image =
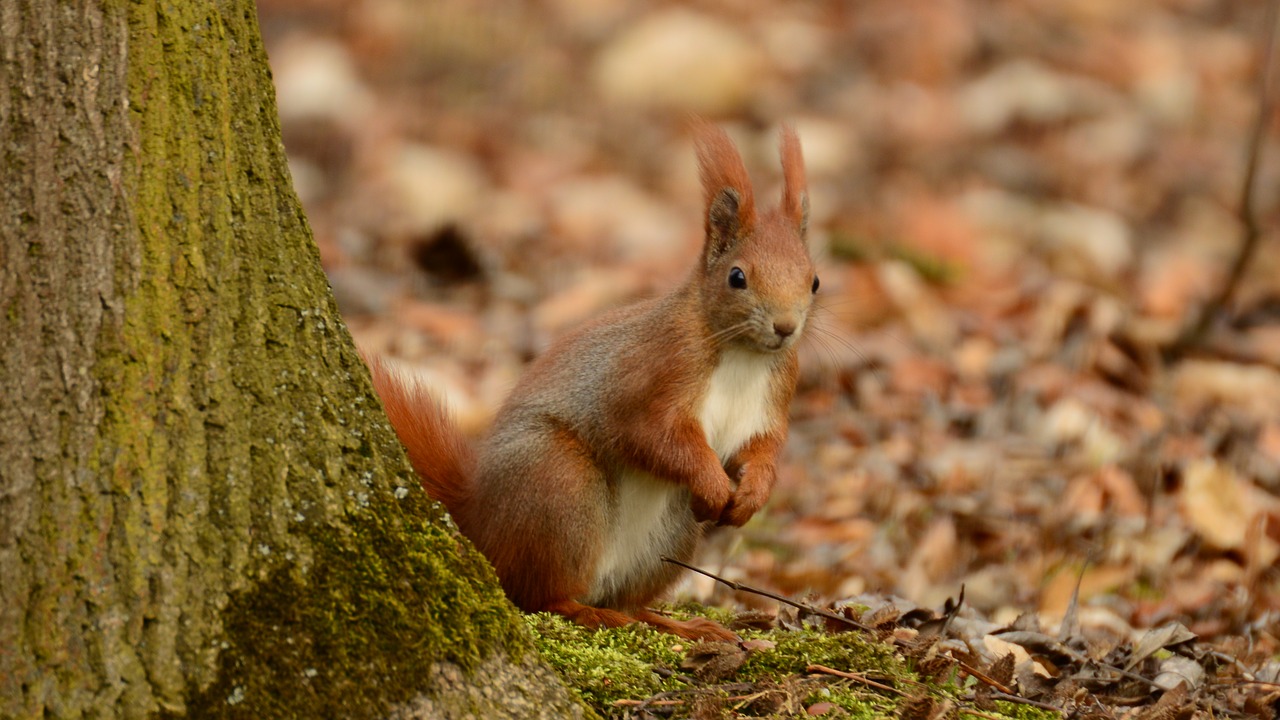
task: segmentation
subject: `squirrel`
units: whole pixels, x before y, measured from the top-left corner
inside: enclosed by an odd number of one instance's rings
[[[588,627],[615,627],[639,621],[688,639],[735,640],[732,632],[708,619],[675,620],[645,607],[676,581],[680,570],[660,557],[690,561],[706,524],[741,526],[765,504],[774,486],[798,372],[797,347],[819,285],[807,245],[808,196],[800,143],[793,129],[784,126],[780,141],[783,188],[780,207],[757,215],[746,166],[729,136],[717,126],[699,123],[695,143],[704,200],[704,245],[689,279],[667,295],[615,310],[558,340],[529,367],[497,415],[489,435],[476,453],[437,398],[375,357],[368,357],[376,391],[428,494],[445,505],[462,532],[491,562],[508,597],[525,612],[552,611]]]

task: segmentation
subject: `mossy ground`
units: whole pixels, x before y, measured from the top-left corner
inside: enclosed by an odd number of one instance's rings
[[[643,701],[661,695],[663,702],[649,708],[672,717],[808,717],[806,709],[822,702],[834,705],[826,716],[862,718],[894,717],[903,715],[908,698],[924,699],[939,706],[950,703],[964,715],[966,705],[958,699],[971,689],[972,680],[958,681],[952,676],[940,681],[929,681],[912,672],[912,663],[891,645],[858,633],[831,633],[816,629],[788,630],[736,630],[745,642],[762,640],[772,644],[748,652],[746,659],[733,675],[716,682],[703,682],[680,666],[693,642],[640,626],[590,631],[555,615],[537,614],[525,616],[543,657],[592,709],[606,717],[626,717],[636,709],[629,701]],[[983,710],[984,717],[1009,717],[1027,720],[1057,717],[1053,714],[1025,706],[997,703],[996,710]],[[805,672],[813,664],[860,675],[900,690],[900,694],[877,689],[851,680]],[[730,623],[732,618],[716,617]]]

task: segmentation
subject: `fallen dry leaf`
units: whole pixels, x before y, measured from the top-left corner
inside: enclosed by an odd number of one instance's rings
[[[1200,460],[1190,464],[1183,473],[1183,487],[1179,495],[1179,506],[1183,516],[1193,529],[1211,545],[1221,550],[1239,550],[1243,548],[1249,527],[1260,513],[1275,512],[1278,501],[1267,496],[1238,475],[1232,468],[1214,460]],[[1273,561],[1280,549],[1275,542],[1267,538],[1266,563]]]

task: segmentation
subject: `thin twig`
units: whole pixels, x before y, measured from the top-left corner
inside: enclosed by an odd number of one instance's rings
[[[1024,647],[1025,640],[1017,641],[1029,635],[1032,639],[1043,643],[1053,651],[1066,655],[1080,664],[1082,668],[1089,667],[1105,670],[1134,681],[1146,684],[1154,689],[1164,689],[1152,680],[1141,675],[1124,669],[1095,660],[1055,639],[1038,633],[1012,632],[1001,632],[994,636]],[[1072,679],[1086,679],[1081,676]]]
[[[902,697],[908,697],[908,694],[901,690],[888,685],[871,680],[863,676],[838,670],[820,665],[810,665],[806,667],[806,672],[827,674],[855,681],[861,684],[893,694]]]
[[[1132,681],[1144,684],[1154,690],[1164,690],[1167,689],[1158,684],[1152,679],[1143,676],[1114,666],[1094,661],[1085,661],[1085,664],[1094,668],[1111,672]],[[1091,677],[1081,674],[1076,674],[1068,678],[1074,681],[1082,681],[1097,680],[1098,678]]]
[[[772,690],[764,690],[740,697],[736,699],[730,697],[730,700],[736,702],[735,709],[741,709],[762,698],[766,697],[772,693]]]
[[[702,569],[681,561],[665,556],[660,556],[661,560],[693,571],[713,579],[735,590],[760,595],[791,606],[811,614],[837,621],[867,632],[874,632],[869,627],[849,618],[801,603],[771,592],[749,586],[729,580]]]
[[[718,691],[728,693],[735,693],[722,698],[729,701],[743,701],[757,699],[768,692],[754,691],[759,686],[755,683],[732,683],[714,686],[700,687],[662,692],[642,700],[632,699],[618,699],[611,704],[616,707],[632,707],[642,709],[648,707],[671,707],[686,704],[687,700],[682,698],[701,696]],[[748,694],[740,694],[747,691],[753,691]]]
[[[958,712],[973,716],[984,718],[991,720],[1005,720],[1005,718],[978,710],[970,708],[960,707]]]
[[[908,693],[893,687],[869,679],[863,676],[833,669],[825,666],[817,665],[809,665],[805,671],[827,674],[851,680],[902,697],[909,697]],[[996,699],[1029,706],[1064,714],[1062,709],[1048,704],[1020,697],[1009,692],[993,690],[992,697]],[[959,708],[962,712],[983,717],[993,717],[980,711],[963,708]]]
[[[991,694],[994,699],[1000,700],[1012,703],[1025,705],[1059,713],[1059,714],[1064,715],[1068,714],[1061,708],[1050,704],[1037,701],[1022,697],[1014,694],[995,691]]]
[[[1018,696],[1013,690],[981,671],[953,657],[963,670],[990,687],[993,691],[992,696],[998,699],[1062,713],[1062,709],[1054,706]]]
[[[657,700],[651,701],[645,700],[623,699],[613,701],[612,706],[617,707],[642,707],[640,706],[665,707],[682,705],[686,702],[682,700]]]
[[[987,674],[953,657],[961,669],[995,690],[1005,694],[1013,694],[1013,690],[1007,686],[991,677]]]
[[[1273,0],[1267,7],[1264,20],[1265,34],[1259,77],[1259,105],[1247,147],[1246,167],[1239,202],[1238,212],[1243,228],[1241,244],[1225,280],[1218,293],[1203,305],[1195,322],[1189,325],[1165,353],[1166,361],[1179,358],[1192,348],[1202,343],[1213,321],[1231,301],[1240,282],[1256,251],[1261,236],[1253,202],[1256,176],[1260,159],[1262,142],[1268,122],[1272,106],[1271,79],[1279,0]]]

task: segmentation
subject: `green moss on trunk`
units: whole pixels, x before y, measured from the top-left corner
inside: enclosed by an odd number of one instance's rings
[[[15,174],[0,189],[0,302],[14,342],[0,353],[0,599],[0,717],[97,716],[375,717],[434,701],[492,717],[522,716],[535,685],[547,693],[539,705],[559,716],[575,714],[560,686],[533,670],[526,630],[487,566],[419,487],[339,316],[288,173],[266,58],[250,0],[44,3],[18,0],[0,23],[6,119],[0,151]],[[512,670],[520,679],[481,697],[468,686],[488,684],[479,674]]]
[[[297,568],[281,567],[248,591],[235,595],[225,613],[228,647],[221,655],[217,682],[197,695],[189,707],[199,717],[288,717],[307,707],[335,718],[385,714],[391,706],[414,699],[435,667],[444,662],[474,673],[497,646],[505,649],[517,663],[532,648],[528,636],[512,625],[499,588],[472,583],[466,578],[488,574],[486,563],[476,552],[460,545],[456,563],[440,553],[441,544],[456,544],[458,539],[436,522],[422,520],[422,506],[356,514],[348,520],[347,538],[317,533],[312,537],[314,556],[310,572],[303,578]],[[421,495],[399,501],[384,497],[381,502],[421,505]]]

